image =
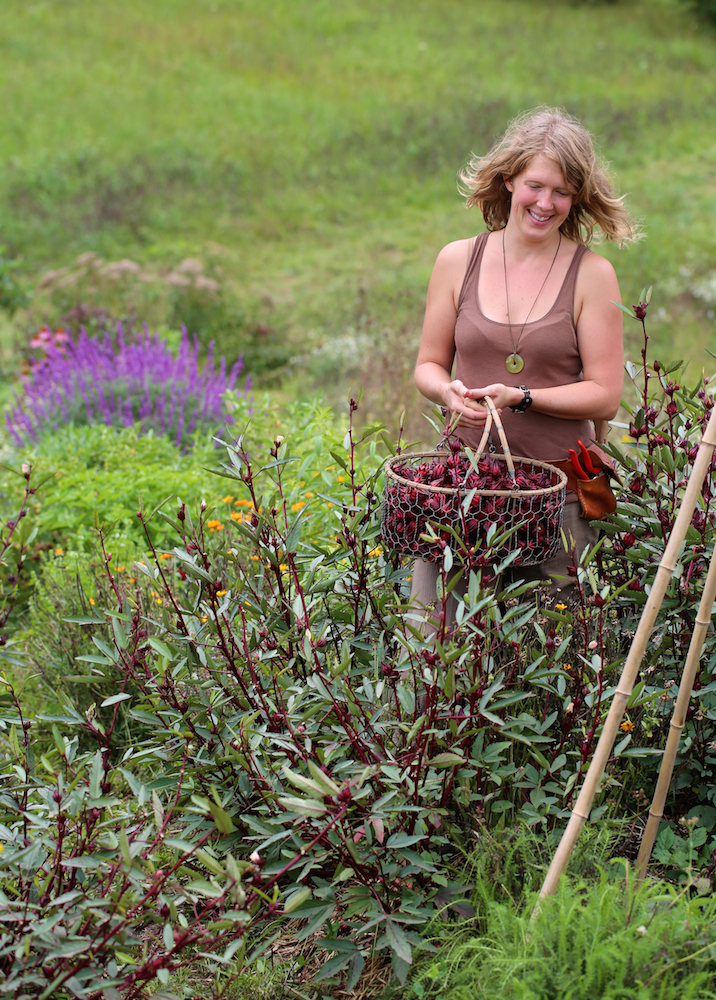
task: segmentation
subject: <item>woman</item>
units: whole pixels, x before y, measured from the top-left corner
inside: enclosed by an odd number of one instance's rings
[[[622,204],[595,152],[591,136],[578,121],[559,109],[541,108],[516,118],[485,158],[474,157],[460,176],[468,205],[481,208],[488,232],[449,244],[439,253],[429,285],[424,325],[415,374],[416,385],[424,396],[460,417],[456,433],[470,448],[478,445],[487,412],[479,401],[488,394],[499,409],[512,454],[545,461],[568,458],[568,448],[595,441],[595,430],[617,415],[623,387],[622,311],[613,303],[621,301],[613,265],[588,249],[598,227],[606,238],[622,245],[640,238],[638,228]],[[542,566],[516,571],[521,579],[542,579],[554,597],[566,584],[566,568],[572,556],[566,552]],[[563,526],[576,544],[577,556],[598,536],[588,521],[580,519],[577,495],[569,492]],[[436,569],[419,560],[413,574],[413,597],[421,604],[434,606]]]

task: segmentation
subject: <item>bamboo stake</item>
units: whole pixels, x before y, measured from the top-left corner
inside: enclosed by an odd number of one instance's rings
[[[660,822],[663,817],[664,806],[670,785],[676,756],[699,664],[704,641],[707,633],[716,596],[716,547],[712,556],[680,685],[670,724],[667,742],[661,764],[657,783],[646,827],[644,831],[636,864],[636,875],[639,880],[643,880],[652,851]]]
[[[676,566],[678,556],[716,446],[716,410],[715,406],[701,442],[680,508],[636,632],[596,748],[579,796],[541,889],[540,898],[554,894],[581,830],[589,815],[592,803],[612,751],[616,736],[634,686],[647,643],[669,582]]]

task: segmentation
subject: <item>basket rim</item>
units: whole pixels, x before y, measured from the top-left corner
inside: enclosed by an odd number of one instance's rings
[[[558,476],[558,482],[549,487],[532,490],[496,490],[441,487],[418,483],[400,476],[393,470],[392,464],[400,461],[448,456],[449,452],[433,450],[428,452],[412,452],[394,456],[386,460],[384,467],[386,478],[396,483],[431,494],[466,496],[472,493],[477,496],[528,498],[551,495],[566,490],[568,478],[565,472],[550,463],[521,456],[512,456],[513,462],[528,465],[550,471]],[[491,453],[490,457],[506,463],[506,456],[501,453]]]

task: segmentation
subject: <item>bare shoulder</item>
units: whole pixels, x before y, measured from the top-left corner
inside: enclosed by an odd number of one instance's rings
[[[590,250],[584,257],[580,265],[577,281],[578,293],[588,294],[590,290],[608,290],[613,297],[619,294],[618,282],[615,270],[611,262],[596,252]]]
[[[452,242],[443,247],[438,255],[434,266],[430,283],[430,290],[448,294],[456,301],[466,273],[470,257],[474,244],[474,237]]]
[[[472,237],[451,242],[442,248],[437,257],[436,261],[435,268],[444,271],[461,270],[463,275],[467,267],[469,256],[474,245],[475,238]]]

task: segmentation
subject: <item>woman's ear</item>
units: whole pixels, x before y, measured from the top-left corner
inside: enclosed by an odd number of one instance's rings
[[[511,180],[509,176],[503,173],[503,181],[507,189],[511,194],[513,191],[513,186]]]

